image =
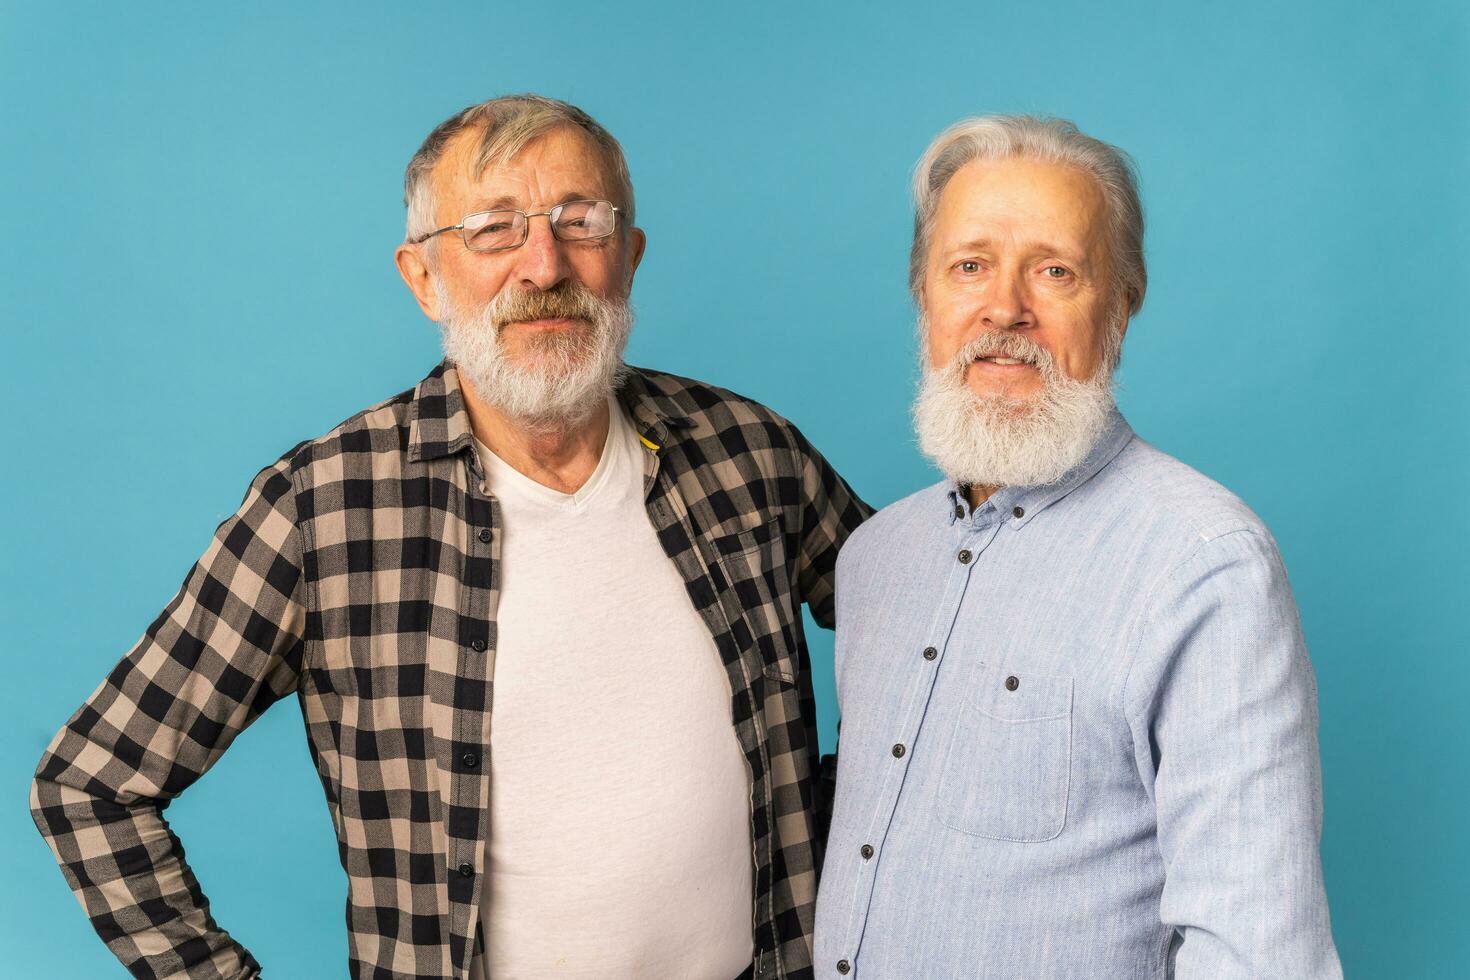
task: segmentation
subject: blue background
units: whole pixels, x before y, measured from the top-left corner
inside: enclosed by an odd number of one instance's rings
[[[402,234],[401,170],[428,129],[466,103],[531,89],[583,105],[625,142],[650,243],[633,295],[640,312],[629,359],[722,384],[765,401],[797,422],[869,501],[883,505],[936,478],[914,448],[906,413],[915,371],[906,269],[909,170],[930,138],[956,118],[989,110],[1057,113],[1134,153],[1143,174],[1152,290],[1128,337],[1120,401],[1139,434],[1234,489],[1274,528],[1294,581],[1320,683],[1326,811],[1323,851],[1337,941],[1349,977],[1462,977],[1470,963],[1467,726],[1467,330],[1470,19],[1461,5],[1101,4],[1058,1],[1037,4],[735,5],[715,11],[688,4],[269,5],[208,13],[189,5],[0,6],[0,307],[7,451],[3,487],[0,799],[0,974],[31,978],[122,975],[72,899],[25,810],[30,773],[50,737],[160,609],[258,468],[364,406],[412,385],[437,360],[437,337],[395,275],[390,253]],[[345,880],[295,704],[286,700],[241,739],[218,767],[168,811],[223,923],[278,979],[343,974]],[[813,632],[824,737],[833,730],[829,635]],[[718,233],[693,219],[719,213]]]

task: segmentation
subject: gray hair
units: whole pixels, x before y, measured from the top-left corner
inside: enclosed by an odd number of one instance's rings
[[[1142,305],[1148,281],[1143,250],[1144,222],[1136,169],[1131,159],[1122,150],[1080,132],[1074,124],[1065,120],[1024,116],[996,115],[966,119],[949,127],[932,142],[916,166],[914,180],[915,216],[909,275],[910,289],[918,303],[938,199],[950,179],[966,164],[977,159],[1024,158],[1073,166],[1095,180],[1105,199],[1115,299],[1125,298],[1129,315],[1136,314]]]
[[[601,151],[618,198],[613,203],[622,209],[626,228],[634,222],[634,194],[626,160],[619,142],[587,113],[569,103],[532,94],[502,96],[466,108],[438,125],[428,136],[409,163],[404,176],[404,201],[407,209],[406,236],[411,239],[435,230],[435,203],[429,176],[451,140],[467,130],[480,130],[480,144],[476,160],[476,172],[507,163],[534,140],[561,126],[575,126],[589,135]]]

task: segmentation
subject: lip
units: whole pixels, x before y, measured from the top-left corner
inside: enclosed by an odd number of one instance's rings
[[[1023,362],[1012,364],[999,364],[989,360],[977,359],[971,362],[971,367],[987,372],[1013,373],[1023,371],[1034,371],[1035,367],[1028,363]]]

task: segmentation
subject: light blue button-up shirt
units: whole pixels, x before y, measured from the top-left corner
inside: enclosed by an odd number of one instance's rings
[[[1225,489],[1143,442],[1117,414],[1085,462],[1055,486],[1001,489],[973,513],[951,483],[932,486],[883,510],[850,537],[838,562],[837,682],[842,719],[836,803],[818,902],[815,942],[817,978],[896,978],[1338,978],[1341,973],[1331,935],[1319,855],[1321,803],[1315,686],[1287,577],[1274,541],[1257,517]]]

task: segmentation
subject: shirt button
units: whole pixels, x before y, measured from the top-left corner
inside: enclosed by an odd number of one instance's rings
[[[462,761],[465,766],[472,769],[477,767],[479,761],[478,756],[474,753],[465,753],[462,758]]]
[[[870,858],[874,855],[874,850],[872,846],[868,844],[863,844],[860,850],[861,855],[865,860]]]
[[[1006,690],[1013,691],[1018,689],[1020,683],[1018,677],[1011,675],[1006,678],[1005,683]]]
[[[937,649],[931,646],[925,648],[922,655],[926,661],[933,661],[937,656]]]
[[[482,639],[477,638],[472,640],[470,645],[473,650],[477,652],[483,652],[486,650],[487,646],[486,642]]]
[[[845,975],[850,972],[850,963],[845,959],[837,961],[836,968],[839,974]]]
[[[958,559],[961,564],[968,564],[972,559],[972,553],[967,549],[963,549],[958,554]]]
[[[487,528],[482,528],[478,533],[478,539],[483,543],[489,543],[492,539],[492,532]]]
[[[474,873],[474,869],[472,865],[468,863],[463,863],[458,868],[458,873],[463,877],[472,877]]]
[[[1014,517],[1018,519],[1024,517],[1025,512],[1023,507],[1019,506],[1015,506],[1012,512]]]
[[[899,743],[894,745],[891,750],[892,754],[895,758],[901,758],[905,753],[905,748],[903,744]]]

